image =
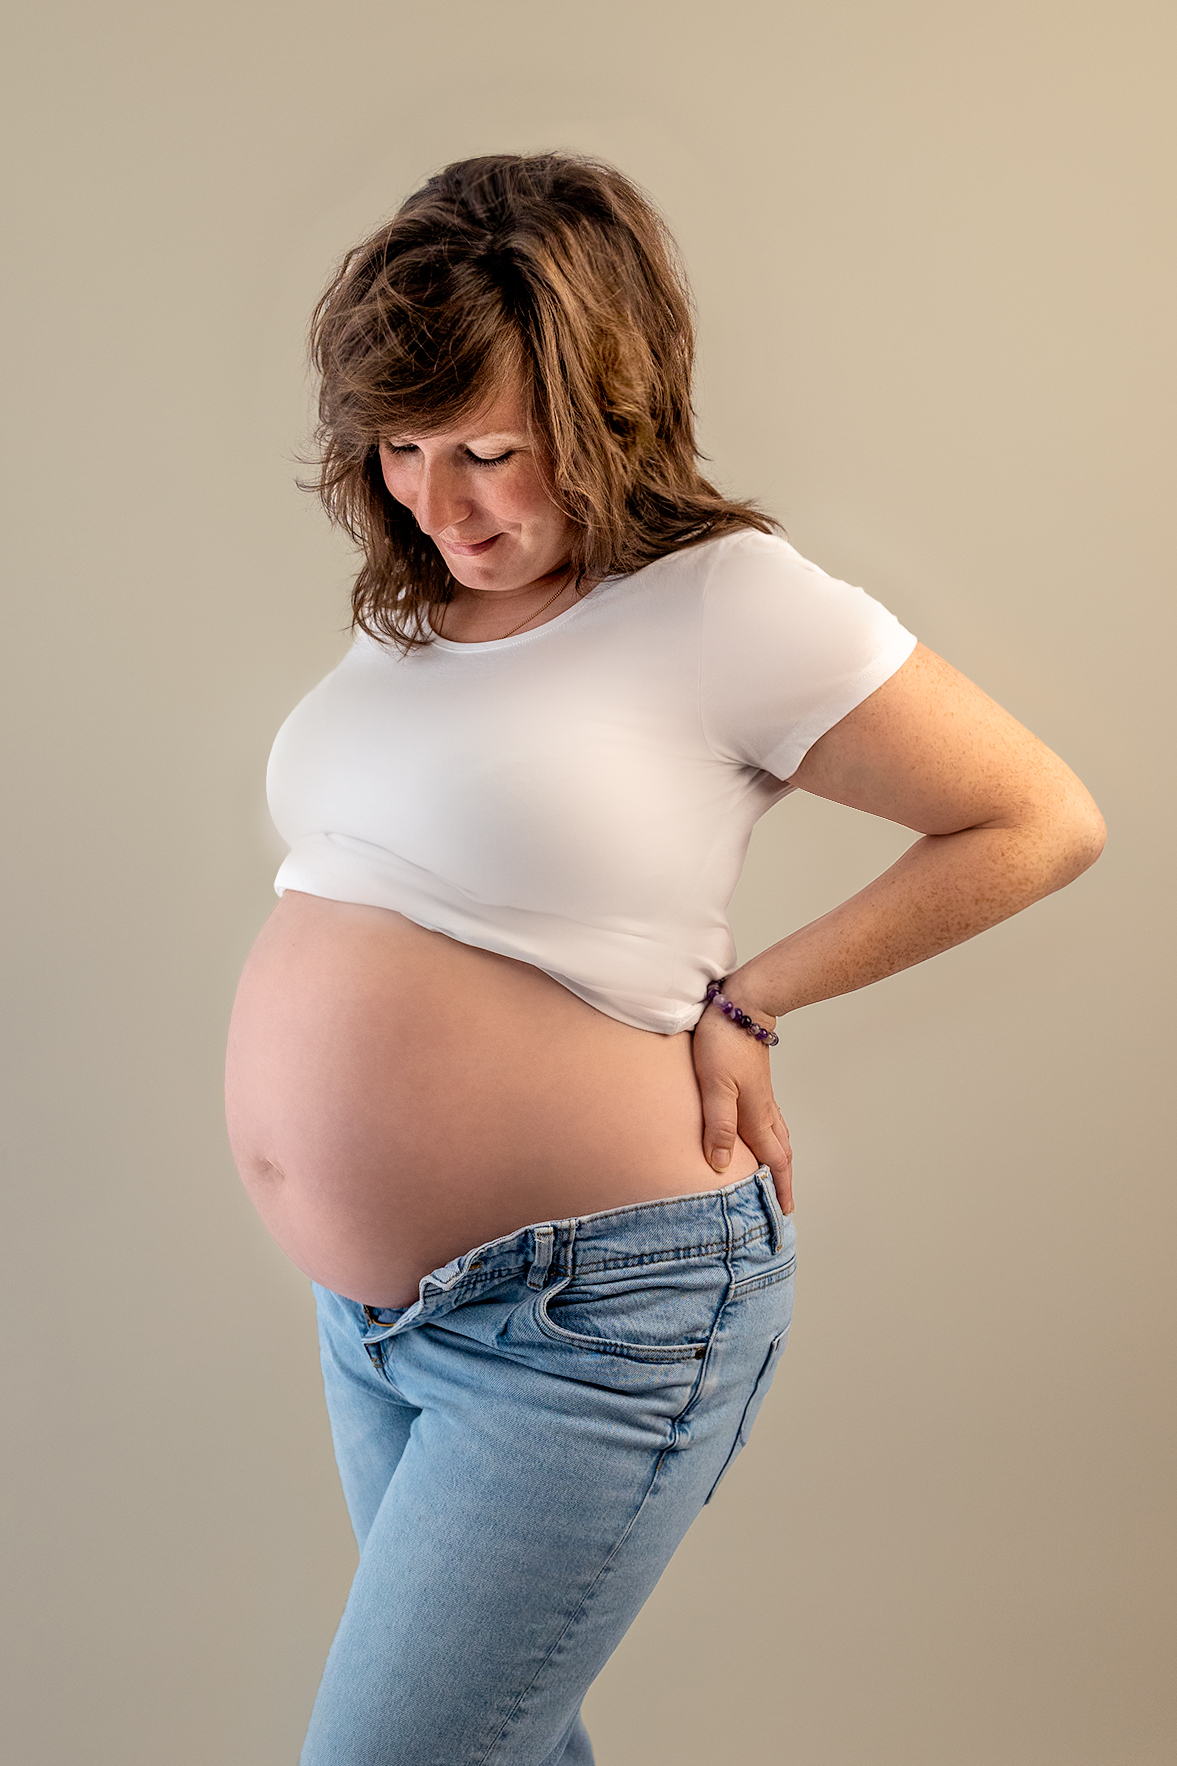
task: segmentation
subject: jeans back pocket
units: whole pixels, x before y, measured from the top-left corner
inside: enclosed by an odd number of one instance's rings
[[[787,1342],[788,1326],[773,1338],[741,1416],[740,1423],[731,1449],[705,1500],[705,1504],[710,1502],[723,1478],[747,1442],[758,1413],[769,1388]]]

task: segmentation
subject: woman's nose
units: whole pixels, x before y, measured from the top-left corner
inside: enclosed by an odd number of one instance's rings
[[[421,530],[433,538],[467,519],[472,509],[472,501],[457,477],[443,466],[422,464],[413,505],[413,514]]]

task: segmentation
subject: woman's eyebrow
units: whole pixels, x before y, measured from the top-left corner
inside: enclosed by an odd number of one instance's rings
[[[488,430],[469,435],[456,443],[457,446],[470,446],[476,443],[485,444],[520,444],[528,441],[527,432],[523,430],[508,431],[510,430],[492,431]],[[403,433],[388,431],[380,438],[391,445],[413,444],[420,439],[428,439],[411,432]]]

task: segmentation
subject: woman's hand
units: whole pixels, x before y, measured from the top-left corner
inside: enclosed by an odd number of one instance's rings
[[[716,1007],[706,1007],[692,1034],[694,1064],[702,1099],[704,1119],[703,1149],[709,1163],[720,1175],[726,1171],[738,1135],[759,1161],[769,1167],[783,1213],[792,1213],[792,1156],[788,1131],[772,1089],[769,1053],[766,1046],[725,1017]],[[776,1021],[753,1013],[769,1029]]]

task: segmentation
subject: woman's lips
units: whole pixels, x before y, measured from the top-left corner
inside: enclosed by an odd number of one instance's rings
[[[460,556],[477,556],[486,552],[500,536],[496,534],[480,542],[461,544],[454,542],[441,542],[445,550]]]

